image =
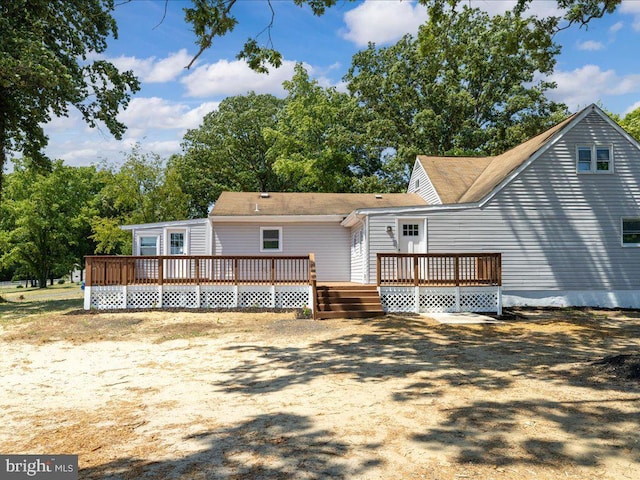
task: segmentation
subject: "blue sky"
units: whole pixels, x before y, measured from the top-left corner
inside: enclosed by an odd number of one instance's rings
[[[270,21],[271,13],[265,0],[238,0],[236,13],[240,23],[230,35],[214,41],[213,47],[205,51],[189,71],[184,68],[197,51],[192,33],[184,21],[182,9],[190,5],[188,0],[170,0],[164,21],[165,0],[135,0],[117,7],[115,15],[119,28],[119,38],[110,42],[105,57],[122,69],[132,69],[141,81],[142,87],[120,118],[129,128],[121,141],[114,140],[105,129],[89,129],[75,111],[67,118],[54,119],[45,129],[51,140],[46,153],[52,158],[61,158],[71,165],[87,165],[105,160],[110,163],[119,163],[137,142],[145,152],[151,151],[165,157],[181,151],[180,143],[187,129],[198,127],[204,115],[214,109],[224,97],[253,92],[285,96],[281,83],[290,78],[296,62],[303,62],[312,76],[323,85],[341,87],[342,78],[350,65],[352,55],[371,41],[382,46],[394,43],[405,33],[415,33],[426,18],[425,8],[410,1],[372,0],[339,3],[320,18],[313,16],[308,8],[298,7],[288,0],[272,0],[275,16],[271,37],[274,45],[283,54],[283,66],[267,75],[256,74],[235,58],[245,40],[260,33]],[[605,108],[615,113],[624,114],[640,105],[640,0],[625,0],[616,13],[590,23],[588,29],[573,27],[558,34],[555,40],[563,46],[552,78],[559,86],[549,97],[566,103],[572,111],[594,102],[601,102]],[[472,0],[471,4],[494,14],[500,13],[514,4],[513,0]],[[556,0],[533,0],[532,12],[542,15],[556,11]],[[267,41],[265,33],[258,39]]]

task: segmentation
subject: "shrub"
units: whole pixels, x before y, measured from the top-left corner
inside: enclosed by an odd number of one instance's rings
[[[63,279],[59,279],[57,282],[57,284],[61,285],[65,283],[65,280]]]

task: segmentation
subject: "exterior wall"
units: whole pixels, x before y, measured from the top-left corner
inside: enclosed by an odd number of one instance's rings
[[[273,254],[283,256],[315,253],[318,281],[350,281],[350,229],[345,228],[336,223],[279,224],[259,223],[214,223],[213,228],[214,255],[265,255],[260,250],[260,227],[282,227],[282,239],[283,251]]]
[[[351,266],[351,274],[350,281],[357,283],[364,283],[364,256],[366,252],[365,248],[366,242],[363,225],[360,225],[351,229],[351,244],[350,248]]]
[[[186,231],[187,252],[190,255],[211,255],[211,242],[210,225],[208,219],[203,219],[202,223],[195,223],[183,224],[171,222],[168,226],[158,226],[157,224],[147,227],[141,227],[133,229],[133,255],[139,255],[139,238],[145,236],[159,236],[158,249],[158,255],[163,255],[168,254],[165,248],[169,231],[183,230]]]
[[[591,113],[561,138],[482,208],[427,214],[428,230],[427,248],[429,253],[482,252],[502,252],[504,303],[530,303],[526,298],[556,296],[556,304],[596,304],[612,306],[631,306],[628,299],[639,298],[633,291],[640,292],[640,249],[621,246],[621,217],[640,217],[640,151],[595,113]],[[576,144],[613,145],[613,174],[576,174]],[[384,221],[372,217],[372,251],[393,251],[384,231]]]
[[[408,188],[407,193],[416,193],[422,197],[428,204],[433,205],[442,204],[442,203],[434,187],[421,164],[418,160],[416,160],[412,173]],[[419,187],[415,189],[416,179],[419,183]]]

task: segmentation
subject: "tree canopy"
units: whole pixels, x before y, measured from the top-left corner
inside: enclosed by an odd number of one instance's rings
[[[0,2],[0,196],[2,192],[2,174],[9,152],[20,152],[33,163],[47,166],[48,162],[42,152],[48,140],[42,128],[53,116],[67,116],[71,105],[76,107],[90,126],[103,124],[116,138],[120,138],[126,127],[115,118],[119,109],[126,106],[132,93],[139,89],[138,81],[130,71],[121,72],[112,64],[103,60],[92,60],[96,55],[105,51],[109,36],[117,37],[117,26],[111,14],[114,7],[113,0],[13,0]]]
[[[0,264],[6,267],[19,267],[24,275],[37,279],[41,287],[46,286],[47,279],[63,275],[71,271],[75,265],[82,265],[84,256],[93,252],[93,246],[89,238],[91,218],[96,214],[95,201],[101,186],[96,177],[94,167],[66,167],[62,161],[54,161],[50,172],[39,172],[25,167],[23,163],[18,162],[15,171],[8,176],[6,200],[1,204],[0,231]]]
[[[345,79],[349,90],[365,111],[365,121],[362,126],[381,146],[394,148],[401,168],[406,168],[412,164],[416,154],[443,155],[490,155],[500,153],[547,128],[566,114],[566,107],[548,100],[544,94],[556,85],[544,80],[536,80],[537,73],[548,74],[552,72],[559,49],[545,26],[549,21],[520,17],[509,12],[492,17],[482,11],[464,6],[460,11],[446,10],[431,18],[420,28],[417,38],[407,35],[392,47],[378,48],[373,44],[353,57],[352,65]]]
[[[286,188],[281,178],[274,172],[272,159],[266,156],[271,144],[264,136],[266,130],[276,126],[278,115],[284,105],[284,101],[268,94],[260,95],[251,93],[224,99],[220,104],[218,109],[206,114],[199,128],[190,130],[184,135],[183,146],[184,154],[171,158],[169,163],[180,174],[182,190],[189,193],[189,215],[193,217],[206,216],[211,205],[224,190],[241,191],[277,191]]]

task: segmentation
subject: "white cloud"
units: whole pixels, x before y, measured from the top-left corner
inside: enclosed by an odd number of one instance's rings
[[[45,152],[52,158],[61,158],[71,165],[86,165],[104,160],[110,163],[117,163],[139,142],[144,151],[154,152],[164,157],[180,152],[182,139],[187,129],[196,128],[201,124],[204,115],[218,108],[220,102],[204,102],[194,107],[183,103],[177,103],[158,97],[142,97],[133,99],[130,103],[128,109],[118,115],[118,119],[126,124],[128,128],[122,140],[117,140],[110,135],[105,127],[91,128],[79,119],[72,127],[64,128],[69,119],[58,119],[51,122],[46,128],[51,140]]]
[[[191,56],[187,53],[186,49],[181,49],[180,51],[173,53],[162,59],[157,59],[156,57],[140,58],[129,56],[123,56],[107,59],[112,63],[121,71],[129,70],[133,70],[134,74],[144,82],[151,83],[161,83],[173,81],[185,70],[185,66],[190,62]]]
[[[552,100],[564,102],[573,110],[580,106],[584,106],[601,100],[606,96],[617,96],[640,91],[640,74],[632,74],[620,76],[612,69],[602,70],[598,65],[587,65],[570,71],[556,71],[546,79],[557,82],[557,88],[547,94]]]
[[[637,101],[626,109],[625,110],[623,113],[623,117],[624,116],[630,113],[638,108],[640,108],[640,101]]]
[[[118,119],[128,126],[130,136],[141,136],[143,131],[151,129],[186,129],[199,127],[204,115],[218,107],[219,102],[206,102],[194,108],[181,103],[175,103],[159,97],[142,97],[133,99],[126,110],[118,115]]]
[[[621,30],[623,28],[624,24],[623,22],[619,21],[614,24],[609,28],[609,32],[612,34],[614,34]]]
[[[582,42],[578,42],[577,47],[579,50],[588,51],[594,51],[603,50],[605,47],[603,43],[598,41],[597,41],[590,40]]]
[[[74,109],[70,109],[68,116],[64,117],[52,116],[51,121],[46,124],[44,128],[46,133],[55,132],[63,132],[78,128],[79,128],[83,125],[83,121],[81,115],[78,111]]]
[[[620,13],[633,15],[634,19],[632,25],[635,31],[640,31],[640,3],[636,0],[623,0],[619,8]]]
[[[360,47],[366,46],[370,41],[379,44],[386,44],[394,42],[407,33],[416,34],[420,25],[426,22],[428,15],[426,7],[415,2],[398,0],[394,1],[365,0],[365,2],[345,13],[344,18],[347,27],[343,37]],[[470,5],[486,12],[492,16],[502,14],[516,6],[517,0],[471,0]],[[535,15],[539,17],[558,16],[563,15],[563,10],[559,9],[556,1],[534,1],[529,4],[527,11],[530,15]]]
[[[427,7],[411,2],[367,0],[355,8],[345,13],[344,20],[348,29],[343,33],[343,37],[360,47],[366,46],[369,41],[381,44],[389,43],[397,40],[407,33],[416,34],[420,25],[427,20]]]
[[[245,62],[239,60],[233,61],[221,60],[213,64],[202,65],[181,80],[187,90],[186,95],[192,97],[221,97],[245,94],[251,91],[261,94],[271,94],[282,96],[286,93],[282,86],[283,81],[291,79],[293,75],[296,62],[284,60],[278,69],[271,68],[268,74],[261,74],[251,70]],[[305,66],[311,75],[313,69],[306,65]]]
[[[623,0],[621,3],[619,8],[621,13],[640,14],[640,3],[636,0]]]

